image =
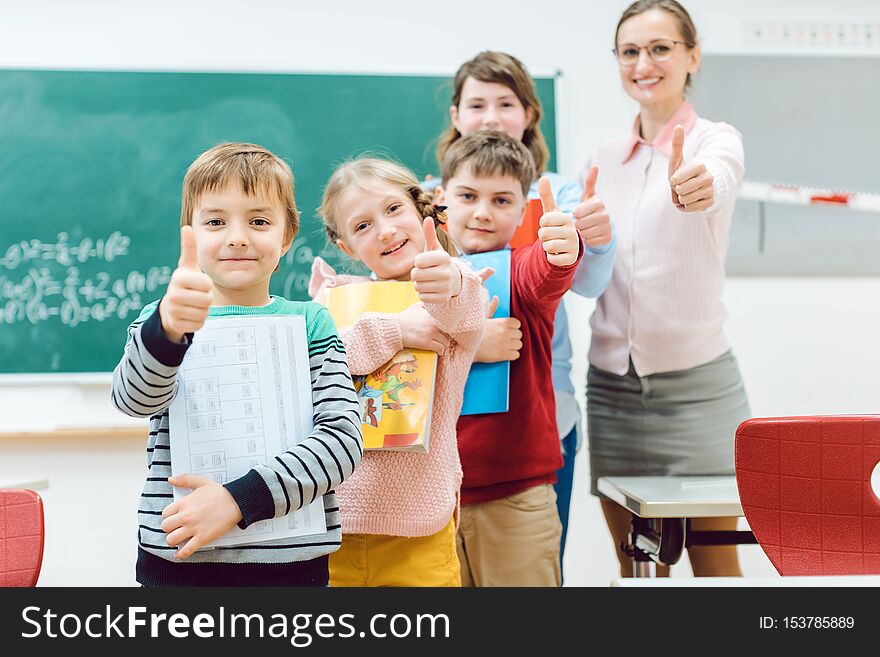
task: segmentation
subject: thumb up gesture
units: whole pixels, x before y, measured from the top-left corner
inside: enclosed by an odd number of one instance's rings
[[[191,226],[182,226],[181,231],[181,253],[177,267],[171,277],[168,287],[159,307],[161,323],[166,336],[173,342],[182,342],[184,334],[196,332],[204,325],[212,300],[213,284],[210,278],[201,271],[198,262],[195,237]]]
[[[422,303],[442,303],[459,294],[461,287],[461,274],[458,268],[452,262],[450,255],[440,247],[433,218],[427,216],[423,222],[423,230],[425,242],[424,251],[416,255],[411,273],[411,278],[415,283],[415,289]]]
[[[682,152],[684,141],[684,128],[679,124],[673,129],[672,150],[668,167],[668,174],[673,204],[680,210],[687,212],[706,210],[714,204],[714,177],[708,172],[703,164],[698,162],[685,163]]]
[[[573,264],[577,261],[580,249],[580,237],[572,217],[560,211],[555,201],[549,181],[546,177],[540,177],[538,189],[543,209],[538,236],[547,255],[548,263],[561,267]]]
[[[587,175],[581,201],[573,210],[575,225],[584,241],[588,247],[597,247],[611,243],[612,238],[612,228],[609,214],[606,209],[603,201],[596,194],[595,188],[598,176],[598,167],[592,166]]]

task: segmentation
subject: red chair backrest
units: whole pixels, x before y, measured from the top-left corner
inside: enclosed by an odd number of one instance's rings
[[[780,575],[835,575],[880,574],[880,499],[872,486],[872,474],[880,461],[880,416],[807,416],[776,418],[756,418],[742,423],[736,433],[735,462],[737,487],[745,516],[758,542]],[[879,469],[875,484],[880,489]]]
[[[42,564],[44,541],[44,520],[42,502],[40,496],[32,490],[0,489],[0,587],[32,587],[36,585]]]

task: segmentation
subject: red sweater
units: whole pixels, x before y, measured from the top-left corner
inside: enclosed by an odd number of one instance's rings
[[[563,464],[555,418],[555,401],[551,375],[552,361],[551,347],[556,309],[561,298],[569,288],[583,253],[583,245],[576,263],[566,267],[557,267],[548,262],[540,240],[530,246],[514,249],[511,255],[511,315],[521,321],[523,346],[518,359],[510,363],[509,412],[463,416],[457,422],[458,448],[463,471],[461,503],[467,505],[499,499],[538,485],[556,482],[556,472]]]

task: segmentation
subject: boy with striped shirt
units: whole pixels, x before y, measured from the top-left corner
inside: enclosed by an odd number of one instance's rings
[[[236,143],[219,145],[198,156],[184,178],[181,223],[181,257],[162,300],[147,305],[130,328],[126,349],[113,375],[112,401],[121,412],[137,417],[151,417],[147,454],[148,474],[139,507],[139,543],[136,578],[144,586],[260,586],[325,586],[328,581],[328,555],[341,545],[339,510],[333,490],[350,475],[362,457],[359,409],[344,350],[328,311],[317,303],[289,301],[269,294],[269,280],[299,230],[292,171],[282,160],[258,145]],[[193,336],[208,317],[302,315],[306,321],[315,427],[309,436],[266,464],[253,467],[246,475],[222,485],[209,478],[186,474],[171,477],[168,409],[177,389],[177,373]],[[290,514],[322,497],[327,531],[322,534],[196,551],[237,525],[243,529],[258,521]],[[186,497],[174,502],[172,485],[193,489]]]

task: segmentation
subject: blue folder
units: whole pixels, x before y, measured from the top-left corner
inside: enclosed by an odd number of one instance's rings
[[[507,412],[509,407],[509,383],[510,361],[494,363],[473,363],[464,389],[464,398],[461,415]],[[499,297],[499,305],[493,317],[498,318],[510,317],[510,264],[511,250],[505,249],[496,251],[462,256],[476,271],[489,266],[496,271],[484,284],[488,291],[490,300],[494,295]]]

